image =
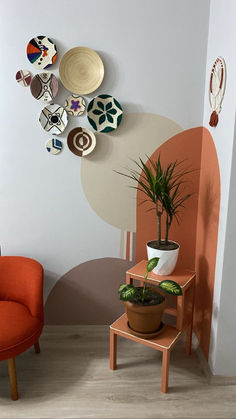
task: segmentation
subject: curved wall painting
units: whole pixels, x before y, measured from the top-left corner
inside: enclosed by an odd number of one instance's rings
[[[130,257],[129,246],[134,248],[135,242],[130,233],[136,231],[136,262],[146,258],[146,241],[156,238],[156,219],[154,213],[146,212],[147,206],[138,204],[143,195],[138,190],[136,202],[136,192],[128,187],[130,183],[115,173],[113,169],[122,171],[127,167],[133,167],[131,159],[144,158],[146,154],[155,158],[160,153],[163,164],[176,160],[184,160],[184,167],[195,170],[187,176],[186,193],[190,192],[194,194],[186,203],[186,208],[182,214],[182,221],[180,226],[174,221],[170,231],[170,238],[181,243],[178,265],[197,271],[196,304],[194,327],[204,353],[208,357],[213,296],[218,227],[220,192],[220,179],[217,155],[213,140],[208,130],[200,127],[182,131],[178,125],[166,118],[151,114],[130,114],[125,116],[123,124],[113,136],[106,134],[97,134],[98,152],[82,160],[81,171],[82,182],[85,194],[92,208],[103,220],[127,233],[127,245],[122,258],[103,258],[89,261],[76,266],[60,278],[50,293],[46,303],[45,314],[47,324],[109,324],[124,311],[117,293],[118,286],[125,280],[125,271],[135,263],[129,261]]]
[[[162,145],[151,156],[156,159],[160,152],[163,163],[167,163],[176,160],[184,160],[185,167],[196,170],[187,177],[186,192],[195,193],[186,203],[182,213],[182,221],[179,225],[174,221],[170,231],[170,238],[180,243],[180,250],[178,262],[178,266],[191,269],[197,272],[194,323],[194,329],[206,358],[208,358],[209,351],[214,282],[219,216],[220,194],[220,175],[217,155],[213,139],[207,129],[200,127],[184,131],[170,139]],[[156,218],[154,212],[146,212],[148,206],[138,204],[143,197],[139,190],[137,196],[137,222],[136,245],[136,262],[146,258],[146,242],[157,237]]]

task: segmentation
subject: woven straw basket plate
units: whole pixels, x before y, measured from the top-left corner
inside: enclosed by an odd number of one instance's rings
[[[66,52],[62,58],[60,63],[59,70],[60,77],[61,81],[65,88],[74,93],[83,95],[84,94],[88,94],[94,91],[99,87],[103,80],[104,74],[104,66],[102,61],[99,55],[93,50],[89,48],[85,47],[75,47]]]

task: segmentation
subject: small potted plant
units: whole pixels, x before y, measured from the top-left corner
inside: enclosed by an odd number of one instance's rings
[[[182,168],[182,162],[175,161],[174,163],[169,163],[164,170],[159,156],[157,161],[148,158],[147,165],[140,157],[139,162],[134,161],[139,170],[132,169],[128,169],[128,173],[115,172],[127,177],[137,184],[136,189],[144,193],[146,198],[143,202],[149,201],[154,205],[151,209],[155,210],[157,218],[157,239],[149,241],[147,245],[148,260],[156,256],[160,259],[158,265],[153,272],[159,275],[168,275],[172,273],[176,265],[179,251],[179,244],[173,241],[169,240],[169,233],[172,222],[175,217],[178,223],[180,222],[179,214],[180,210],[184,207],[184,203],[192,194],[184,194],[185,175],[192,172]],[[165,216],[165,231],[164,240],[162,237],[162,217]]]
[[[164,280],[156,287],[147,287],[146,283],[148,274],[151,271],[157,266],[159,259],[156,257],[148,261],[144,278],[144,283],[143,287],[136,287],[131,284],[122,284],[119,288],[120,300],[122,300],[125,306],[129,324],[128,325],[132,333],[138,336],[149,337],[153,337],[161,331],[162,326],[161,322],[163,313],[167,305],[167,300],[163,291],[176,296],[182,295],[182,289],[177,282],[170,280]]]

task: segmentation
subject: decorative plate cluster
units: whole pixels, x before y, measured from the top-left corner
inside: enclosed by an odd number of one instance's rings
[[[86,99],[81,95],[91,93],[101,85],[104,77],[104,66],[100,57],[96,52],[89,48],[83,47],[75,47],[66,52],[60,61],[59,71],[61,82],[72,94],[65,99],[64,107],[59,104],[50,103],[42,109],[39,117],[39,121],[43,129],[47,132],[53,135],[59,135],[63,133],[68,123],[68,115],[76,116],[80,116],[84,114],[86,110]],[[102,94],[92,99],[89,104],[87,110],[87,117],[89,122],[95,131],[100,132],[109,132],[114,130],[120,125],[123,113],[122,108],[118,101],[110,95]],[[16,74],[16,79],[19,84],[25,87],[29,85],[33,97],[40,102],[47,103],[55,99],[59,89],[59,84],[55,75],[47,71],[36,74],[33,78],[28,70],[19,70]],[[58,55],[56,46],[51,39],[45,36],[38,36],[31,39],[27,46],[27,56],[29,61],[38,69],[47,69],[53,65],[57,59]],[[71,152],[80,157],[90,154],[94,149],[96,145],[96,138],[94,133],[86,128],[80,127],[76,127],[70,131],[67,137],[67,145]],[[63,148],[63,142],[53,137],[46,142],[46,150],[51,154],[58,154]]]

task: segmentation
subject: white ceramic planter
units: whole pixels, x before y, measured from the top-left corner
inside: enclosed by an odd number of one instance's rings
[[[179,248],[172,250],[164,250],[154,249],[148,246],[148,244],[146,245],[147,247],[148,260],[158,256],[159,260],[158,265],[151,271],[158,275],[170,275],[173,271],[175,268],[177,262],[179,250],[180,247],[178,243],[172,241],[172,242],[177,244]]]

